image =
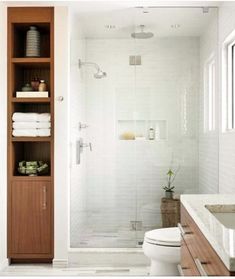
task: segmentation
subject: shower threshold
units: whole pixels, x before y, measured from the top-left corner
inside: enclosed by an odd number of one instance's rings
[[[69,265],[73,266],[86,267],[120,267],[141,266],[148,266],[149,262],[148,258],[143,254],[142,248],[69,248]]]

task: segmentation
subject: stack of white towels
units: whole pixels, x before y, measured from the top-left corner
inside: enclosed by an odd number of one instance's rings
[[[24,113],[17,112],[12,115],[13,124],[13,128],[12,135],[15,137],[49,137],[51,134],[51,117],[50,113]]]

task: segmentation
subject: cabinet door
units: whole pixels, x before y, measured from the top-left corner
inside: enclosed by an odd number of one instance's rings
[[[195,264],[193,259],[187,247],[187,246],[183,239],[181,242],[181,264],[180,269],[182,274],[180,275],[187,276],[200,276],[200,275]]]
[[[200,230],[199,228],[187,211],[182,205],[181,208],[181,223],[186,233],[183,238],[192,256],[194,261],[200,269],[198,268],[199,272],[201,268],[201,273],[207,274],[209,276],[226,276],[230,275],[230,273],[211,245]]]
[[[51,185],[49,181],[39,181],[35,182],[31,181],[12,181],[11,198],[11,254],[49,254],[51,251]]]

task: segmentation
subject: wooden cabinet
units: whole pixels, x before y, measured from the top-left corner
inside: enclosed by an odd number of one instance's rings
[[[51,223],[51,192],[50,181],[31,181],[23,180],[21,181],[16,181],[12,182],[11,221],[10,220],[11,232],[11,241],[10,239],[11,254],[14,258],[18,258],[18,254],[24,255],[22,254],[52,254]]]
[[[180,224],[182,238],[181,253],[181,263],[179,269],[181,275],[190,276],[230,276],[230,275],[234,277],[235,273],[229,271],[221,260],[213,248],[204,236],[196,224],[182,204],[181,207],[181,226]]]
[[[53,201],[54,197],[54,7],[8,7],[8,53],[7,60],[8,70],[8,90],[7,94],[8,104],[8,233],[8,257],[11,262],[52,262],[54,251],[53,245],[54,241],[54,205]],[[12,134],[13,125],[12,120],[12,116],[15,112],[32,113],[50,113],[50,136],[44,137],[14,137]],[[35,78],[46,81],[49,98],[18,98],[16,92],[21,91],[23,86],[27,83],[31,83]],[[20,161],[42,161],[48,164],[48,172],[42,176],[22,176],[19,172],[18,167]],[[26,35],[31,26],[35,26],[40,34],[40,57],[26,57]]]
[[[184,240],[182,238],[181,245],[181,263],[178,267],[179,271],[182,277],[183,276],[200,276],[200,275],[194,262],[193,258],[192,258],[187,246]]]

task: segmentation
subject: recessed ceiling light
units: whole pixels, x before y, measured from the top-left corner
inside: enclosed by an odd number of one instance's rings
[[[117,26],[110,24],[108,24],[104,26],[106,29],[115,29],[116,27]]]
[[[180,28],[181,26],[178,24],[173,24],[172,23],[171,28],[176,29]]]
[[[144,14],[148,14],[149,12],[150,11],[145,9],[141,12]]]

